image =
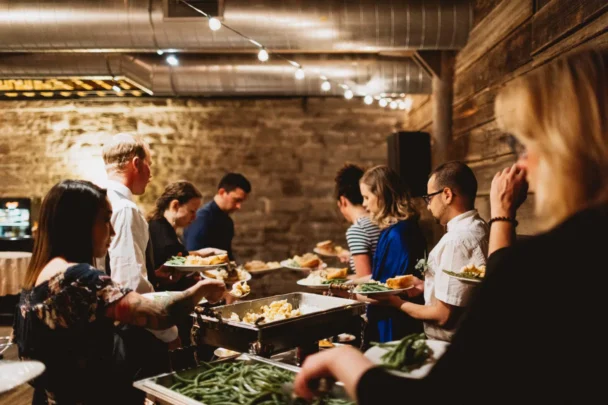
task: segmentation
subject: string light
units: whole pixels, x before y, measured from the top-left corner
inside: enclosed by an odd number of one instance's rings
[[[394,110],[395,109],[397,109],[398,105],[399,104],[395,101],[391,101],[389,105],[390,108]]]
[[[349,89],[347,89],[344,94],[344,97],[348,100],[352,99],[354,95],[352,91]]]
[[[212,31],[216,31],[220,29],[222,26],[222,24],[220,20],[214,17],[210,17],[212,18],[209,18],[209,27]]]
[[[258,58],[261,62],[265,62],[268,61],[269,57],[269,55],[267,51],[263,48],[258,52]]]
[[[331,83],[327,80],[326,80],[322,83],[321,88],[322,90],[326,92],[330,90],[331,90]]]
[[[166,57],[166,61],[169,65],[174,66],[175,66],[179,65],[179,61],[175,55],[170,55]]]
[[[301,80],[305,78],[305,73],[304,71],[301,67],[297,69],[295,73],[295,77],[297,80]]]
[[[164,54],[163,50],[159,50],[161,49],[157,50],[157,54],[159,55],[163,55]]]
[[[388,105],[388,101],[386,99],[382,98],[379,101],[379,103],[380,107],[384,107],[383,108],[387,106]]]
[[[406,109],[406,105],[404,101],[399,101],[398,104],[398,106],[400,110],[404,110]]]
[[[374,99],[372,96],[368,95],[367,94],[364,98],[364,103],[367,105],[371,105],[373,103]]]
[[[122,89],[117,85],[113,85],[112,88],[116,93],[121,93],[122,91]]]
[[[405,109],[410,110],[412,108],[413,104],[413,99],[410,97],[408,97],[404,99]]]

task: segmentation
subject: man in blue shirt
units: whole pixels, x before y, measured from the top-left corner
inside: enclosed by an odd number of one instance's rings
[[[195,220],[184,232],[184,238],[187,251],[197,250],[203,247],[211,247],[227,251],[230,259],[234,259],[231,245],[234,234],[234,224],[229,215],[240,209],[251,191],[251,184],[243,175],[236,173],[228,173],[221,180],[218,186],[218,192],[211,201],[198,210]]]

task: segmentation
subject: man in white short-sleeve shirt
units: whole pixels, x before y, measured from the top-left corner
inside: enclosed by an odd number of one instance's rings
[[[415,290],[417,294],[424,293],[425,305],[416,304],[394,297],[388,299],[390,303],[414,318],[423,320],[426,336],[431,339],[450,341],[463,310],[468,304],[473,291],[478,286],[449,276],[442,270],[458,272],[465,266],[472,264],[478,267],[486,265],[488,248],[489,228],[474,208],[477,189],[477,181],[471,169],[462,162],[453,161],[443,164],[433,171],[427,185],[427,193],[424,197],[427,207],[439,224],[447,227],[447,232],[429,254],[427,268],[424,273],[424,283],[420,282]]]

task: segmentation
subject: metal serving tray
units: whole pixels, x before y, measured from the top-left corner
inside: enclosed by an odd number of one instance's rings
[[[198,343],[203,343],[214,346],[219,346],[241,352],[249,352],[266,356],[296,347],[305,346],[322,339],[342,333],[359,333],[361,325],[360,315],[365,312],[365,304],[354,300],[298,292],[270,297],[223,306],[215,307],[213,311],[224,318],[223,322],[211,317],[198,315],[195,323],[199,328],[196,332]],[[231,313],[237,313],[241,319],[248,311],[258,312],[263,306],[279,300],[287,300],[294,308],[299,308],[302,312],[301,316],[283,320],[255,325],[229,320]]]
[[[148,398],[152,400],[157,404],[170,405],[201,405],[201,402],[169,389],[175,382],[173,375],[177,374],[181,377],[191,379],[204,370],[200,367],[187,370],[159,375],[135,382],[134,387],[143,391],[147,394]],[[230,358],[210,363],[215,364],[227,362],[244,361],[251,363],[264,363],[293,372],[295,375],[301,370],[297,367],[280,363],[275,361],[249,354],[243,354],[235,358]]]

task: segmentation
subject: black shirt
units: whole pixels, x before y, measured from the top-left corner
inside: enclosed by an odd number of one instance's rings
[[[193,251],[208,247],[220,249],[227,251],[230,259],[234,259],[231,246],[234,235],[234,224],[229,215],[220,209],[216,202],[212,200],[197,211],[196,217],[194,221],[184,232],[184,238],[186,247],[189,251]]]
[[[184,257],[188,255],[188,251],[179,240],[175,230],[167,220],[163,216],[162,218],[149,221],[149,231],[153,254],[154,269],[158,269],[163,264],[173,256],[176,256],[181,253]]]
[[[576,214],[550,231],[495,252],[488,260],[486,278],[474,296],[468,311],[444,356],[440,359],[427,377],[420,380],[398,378],[378,368],[368,371],[359,381],[357,392],[360,405],[387,403],[511,403],[605,403],[608,398],[604,387],[606,373],[603,368],[608,359],[608,352],[603,324],[608,306],[605,299],[608,270],[605,256],[606,240],[604,232],[608,227],[608,204]]]

